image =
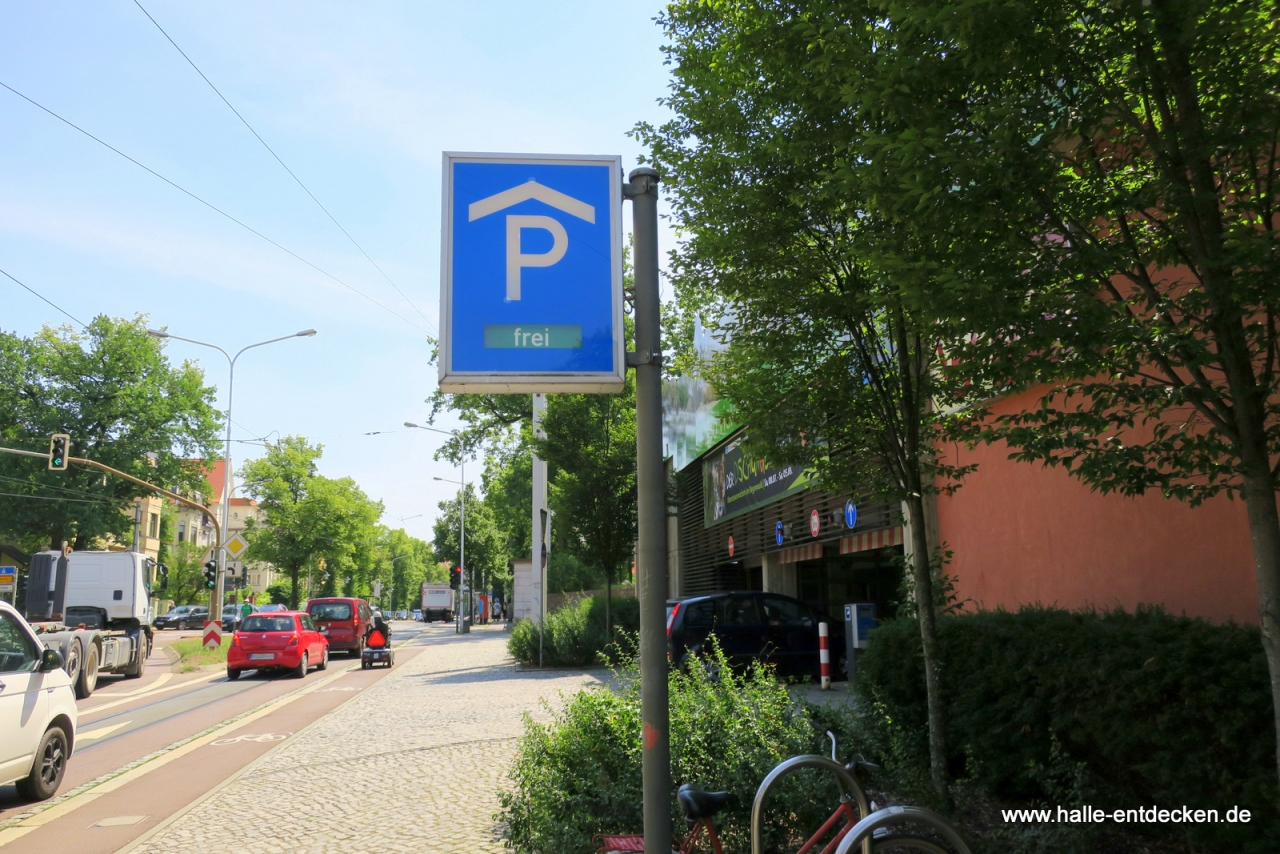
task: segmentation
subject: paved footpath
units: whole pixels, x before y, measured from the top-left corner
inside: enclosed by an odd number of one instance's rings
[[[499,809],[498,793],[506,784],[525,710],[545,721],[542,700],[558,705],[560,695],[600,681],[600,675],[568,671],[518,672],[506,652],[507,634],[498,627],[479,626],[469,636],[438,635],[427,641],[423,652],[248,767],[244,773],[131,850],[132,854],[165,854],[196,851],[251,851],[257,854],[354,854],[358,852],[502,852],[499,829],[491,816]]]

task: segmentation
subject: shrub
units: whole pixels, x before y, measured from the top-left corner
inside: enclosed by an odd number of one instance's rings
[[[639,603],[633,598],[614,598],[612,604],[613,638],[606,637],[604,596],[593,596],[572,602],[548,616],[542,639],[542,662],[545,666],[580,667],[600,663],[600,655],[611,642],[615,642],[628,633],[639,632]],[[537,627],[529,620],[521,620],[514,625],[508,644],[509,653],[520,662],[531,665],[539,663],[539,635]]]
[[[1278,834],[1274,728],[1267,670],[1258,629],[1172,616],[1154,608],[1129,613],[1026,608],[1016,613],[996,611],[942,618],[939,627],[951,765],[1000,797],[1058,802],[1066,791],[1104,809],[1150,806],[1218,809],[1221,815],[1235,804],[1252,810],[1250,825],[1193,825],[1185,828],[1193,839],[1245,846]],[[858,687],[880,745],[902,767],[927,763],[925,696],[918,625],[912,620],[896,620],[877,628],[859,665]]]
[[[500,795],[508,845],[521,852],[590,852],[594,833],[633,833],[642,831],[641,726],[638,670],[630,660],[617,671],[618,688],[594,687],[577,692],[547,725],[526,716],[525,729],[510,775],[513,789]],[[748,851],[751,802],[762,779],[780,760],[797,753],[813,752],[819,746],[804,711],[793,704],[786,687],[767,667],[757,666],[744,673],[733,671],[718,648],[711,653],[708,667],[670,673],[670,735],[673,788],[686,781],[708,790],[727,790],[738,794],[739,803],[716,816],[715,823],[727,851]],[[795,829],[816,830],[835,805],[810,781],[780,790],[768,813],[775,836],[794,835]],[[680,816],[674,790],[670,814]]]

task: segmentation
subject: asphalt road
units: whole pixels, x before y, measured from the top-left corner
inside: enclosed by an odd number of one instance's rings
[[[381,678],[385,668],[361,673],[358,660],[340,653],[330,660],[328,672],[312,671],[302,681],[283,674],[250,672],[235,682],[228,681],[222,668],[178,674],[164,648],[179,639],[199,636],[199,631],[181,632],[158,632],[143,678],[129,680],[104,674],[92,697],[77,702],[79,714],[75,749],[59,792],[62,796],[82,785],[114,773],[150,755],[331,676],[351,670],[360,675],[359,684],[340,685],[321,692],[317,701],[299,705],[290,716],[319,716],[354,695],[365,683]],[[414,653],[415,642],[452,633],[450,625],[411,623],[393,623],[393,641],[399,648],[397,662]],[[15,786],[0,786],[0,827],[36,807],[18,795]],[[191,777],[211,786],[224,778],[208,779],[207,769]],[[174,764],[180,769],[194,761],[185,757]],[[240,767],[232,762],[225,773],[233,773]],[[6,846],[5,832],[0,829],[0,846]]]

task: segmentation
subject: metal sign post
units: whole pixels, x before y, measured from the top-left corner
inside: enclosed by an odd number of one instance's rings
[[[643,167],[633,170],[623,191],[633,204],[635,303],[635,351],[627,360],[636,370],[638,543],[637,556],[640,614],[640,656],[641,678],[643,819],[646,854],[668,854],[671,850],[671,797],[666,632],[666,556],[665,473],[662,451],[661,357],[657,196],[659,176],[655,169]]]

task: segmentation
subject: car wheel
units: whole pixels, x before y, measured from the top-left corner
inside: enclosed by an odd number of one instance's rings
[[[323,651],[321,662],[317,665],[317,669],[322,671],[327,669],[327,667],[329,660],[329,651],[327,647]]]
[[[297,667],[293,670],[292,675],[296,678],[304,678],[308,672],[309,666],[308,657],[306,653],[304,652]]]
[[[242,671],[237,669],[232,669],[228,668],[227,673],[227,679],[230,681],[234,681],[239,679]]]
[[[33,765],[28,776],[16,783],[19,793],[26,798],[36,800],[46,800],[55,794],[61,783],[65,770],[69,751],[67,735],[61,727],[53,726],[46,731],[37,748]]]
[[[99,657],[98,646],[94,643],[90,643],[84,655],[83,661],[75,687],[75,694],[78,699],[88,698],[95,690],[98,677]]]
[[[350,651],[352,656],[358,658],[362,657],[364,646],[364,642],[362,638],[358,643],[357,647]]]

